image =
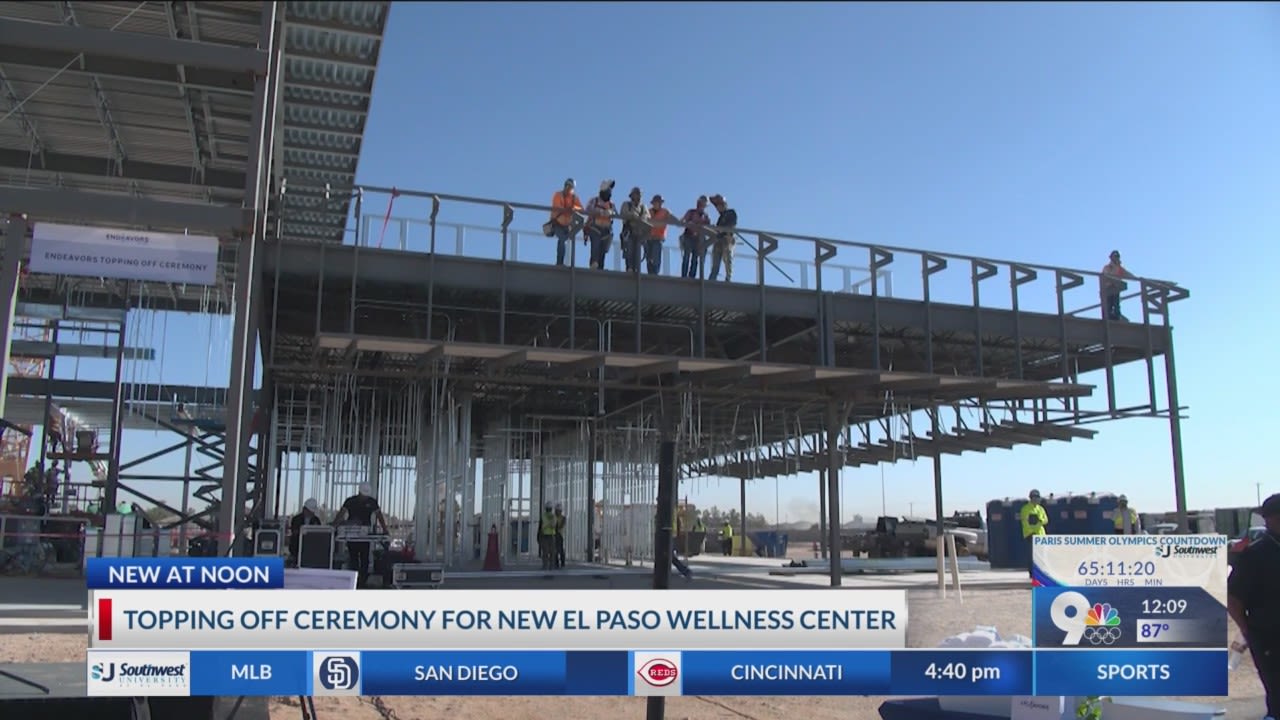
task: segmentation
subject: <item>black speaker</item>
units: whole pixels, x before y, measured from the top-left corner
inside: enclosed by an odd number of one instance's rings
[[[63,720],[67,718],[92,718],[96,720],[141,720],[146,717],[145,712],[139,712],[138,703],[132,698],[42,698],[0,699],[0,718],[7,720]]]

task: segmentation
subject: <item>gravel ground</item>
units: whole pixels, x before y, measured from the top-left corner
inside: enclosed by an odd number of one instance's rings
[[[315,703],[320,720],[435,720],[443,717],[452,720],[543,720],[547,718],[642,718],[647,700],[640,698],[389,697],[385,698],[316,698]],[[1018,590],[968,590],[963,603],[938,598],[934,590],[911,591],[908,644],[913,647],[933,647],[946,637],[998,618],[997,626],[1001,633],[1030,635],[1031,613],[1030,591]],[[800,717],[822,720],[876,719],[883,697],[856,697],[834,698],[683,697],[668,699],[666,717],[672,720],[789,720]],[[84,658],[86,639],[78,635],[0,635],[0,662],[78,662]],[[1186,698],[1226,706],[1229,718],[1257,718],[1263,714],[1262,688],[1248,659],[1233,675],[1230,698]],[[301,716],[296,700],[279,697],[271,702],[271,720],[293,720]]]

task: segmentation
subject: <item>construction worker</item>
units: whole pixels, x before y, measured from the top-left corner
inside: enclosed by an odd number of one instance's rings
[[[689,556],[702,554],[705,550],[706,528],[700,515],[695,514],[691,537],[691,547],[688,552]]]
[[[1280,719],[1280,603],[1276,602],[1280,594],[1280,494],[1272,494],[1254,511],[1264,519],[1265,532],[1240,553],[1228,577],[1228,613],[1239,629],[1244,643],[1251,654],[1265,693],[1266,720]]]
[[[555,544],[554,567],[561,569],[566,566],[565,535],[566,518],[562,503],[556,503],[554,511],[555,517]]]
[[[553,568],[555,544],[556,519],[552,504],[549,500],[544,505],[538,528],[538,539],[539,553],[543,570],[549,570]]]
[[[301,529],[305,526],[323,524],[318,514],[318,502],[313,498],[306,500],[301,511],[290,519],[288,545],[289,553],[296,565],[298,561]]]
[[[644,248],[644,254],[646,267],[649,274],[654,275],[660,274],[663,259],[662,254],[667,231],[667,222],[673,218],[672,213],[664,207],[664,198],[659,194],[655,194],[652,198],[649,213],[650,219],[653,224]]]
[[[715,193],[710,199],[711,204],[715,207],[718,213],[718,218],[716,224],[717,229],[712,250],[712,258],[710,278],[713,282],[717,279],[722,263],[725,270],[725,281],[731,281],[733,268],[734,252],[736,245],[736,227],[738,220],[736,210],[730,208],[724,196]]]
[[[1115,534],[1131,535],[1139,534],[1140,530],[1140,520],[1135,510],[1128,506],[1128,498],[1124,495],[1120,495],[1118,499],[1118,506],[1114,513],[1114,530]]]
[[[1127,287],[1126,279],[1137,279],[1134,275],[1125,269],[1121,263],[1120,253],[1113,250],[1110,255],[1108,264],[1102,268],[1100,280],[1100,288],[1105,315],[1108,320],[1127,322],[1127,318],[1121,313],[1121,294]]]
[[[384,535],[389,534],[387,523],[377,500],[373,496],[371,484],[363,481],[358,487],[358,493],[346,499],[333,522],[334,526],[346,525],[368,531],[373,529],[375,520]],[[357,588],[365,588],[368,578],[372,553],[371,542],[366,539],[346,539],[349,569],[357,571]]]
[[[1023,536],[1028,548],[1028,572],[1030,577],[1033,565],[1032,554],[1034,543],[1034,537],[1038,535],[1045,535],[1048,522],[1048,515],[1041,503],[1041,496],[1038,490],[1032,489],[1028,495],[1028,502],[1023,504],[1018,512]]]
[[[688,581],[692,581],[693,577],[690,569],[686,563],[681,559],[676,547],[676,538],[677,528],[674,527],[669,529],[672,534],[671,565]],[[679,512],[675,513],[676,525],[679,525],[681,521]],[[657,515],[655,512],[655,528],[658,524],[657,519]],[[662,531],[662,528],[657,528],[658,533]]]
[[[642,200],[642,190],[638,187],[633,187],[629,194],[629,199],[623,202],[619,213],[624,223],[620,236],[625,265],[628,272],[639,273],[642,253],[652,230],[648,224],[649,210]]]
[[[584,229],[584,242],[590,245],[590,269],[604,269],[606,256],[613,240],[613,219],[615,207],[611,200],[611,194],[616,182],[612,179],[601,182],[599,193],[588,202],[586,210],[589,220]]]
[[[730,521],[726,518],[721,529],[721,547],[723,555],[726,557],[732,556],[733,544],[733,537],[734,531]]]
[[[705,210],[709,199],[704,195],[698,197],[695,208],[688,210],[681,219],[685,227],[679,239],[682,253],[682,277],[689,278],[699,277],[703,268],[705,257],[705,241],[702,234],[702,228],[710,224],[710,219]]]
[[[552,212],[550,221],[552,234],[557,240],[556,265],[562,267],[565,263],[566,252],[572,239],[571,234],[575,211],[582,211],[583,207],[575,191],[576,184],[573,178],[565,179],[563,189],[553,195],[551,205],[558,210]]]

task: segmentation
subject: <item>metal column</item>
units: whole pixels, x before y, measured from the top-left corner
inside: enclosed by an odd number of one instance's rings
[[[3,251],[0,255],[0,302],[3,308],[0,314],[0,362],[4,372],[0,372],[0,417],[4,416],[6,408],[8,372],[10,356],[12,333],[19,283],[21,262],[26,251],[26,236],[29,226],[27,216],[20,214],[14,214],[9,216]]]
[[[1186,535],[1189,531],[1189,527],[1183,459],[1179,404],[1174,353],[1174,346],[1171,327],[1167,327],[1168,343],[1164,354],[1170,424],[1170,437],[1172,449],[1176,510],[1179,533]]]
[[[657,523],[654,546],[653,586],[657,591],[669,588],[673,548],[673,519],[677,488],[677,477],[675,463],[675,442],[674,431],[675,419],[668,408],[660,411],[661,438],[659,447],[657,507]],[[663,720],[665,712],[665,697],[650,697],[647,701],[646,720]]]
[[[125,281],[123,285],[124,309],[117,331],[116,363],[113,390],[110,448],[110,455],[107,478],[103,496],[102,509],[104,513],[116,513],[118,488],[120,483],[121,447],[123,436],[124,413],[126,400],[124,396],[123,377],[126,346],[126,331],[130,301],[131,282]]]
[[[933,467],[937,540],[937,571],[939,592],[945,593],[945,530],[943,522],[943,491],[942,484],[941,451],[937,450],[935,445],[933,460]],[[930,414],[932,425],[932,438],[936,444],[941,437],[939,427],[940,408],[935,407]]]
[[[257,78],[250,129],[249,170],[246,174],[245,202],[247,234],[238,247],[234,327],[227,407],[226,438],[218,529],[220,554],[234,555],[244,514],[241,488],[247,473],[248,434],[256,349],[257,317],[254,306],[257,274],[256,253],[260,241],[264,169],[266,165],[263,153],[271,146],[266,132],[272,124],[268,110],[268,100],[275,98],[270,89],[279,68],[279,53],[275,49],[278,3],[265,3],[259,47],[267,51],[270,61],[266,75]]]
[[[838,446],[843,414],[834,400],[828,404],[826,423],[826,447],[828,455],[827,483],[828,537],[831,559],[829,573],[831,587],[841,587],[843,573],[842,556],[842,545],[840,535],[840,504],[839,483],[841,460]]]
[[[827,530],[828,526],[827,521],[827,470],[823,468],[818,468],[818,484],[820,505],[819,526],[820,535],[819,546],[820,553],[819,557],[824,558],[828,558],[828,535]]]
[[[586,551],[585,562],[594,564],[597,560],[595,553],[596,513],[595,474],[596,459],[595,444],[595,422],[586,422],[586,447],[586,473],[587,483],[586,510],[587,514],[586,527]]]

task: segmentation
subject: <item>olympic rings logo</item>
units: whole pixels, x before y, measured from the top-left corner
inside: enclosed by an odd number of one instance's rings
[[[1111,645],[1118,641],[1122,635],[1122,631],[1120,627],[1114,626],[1087,626],[1084,631],[1083,636],[1089,643],[1095,646],[1104,645]]]

